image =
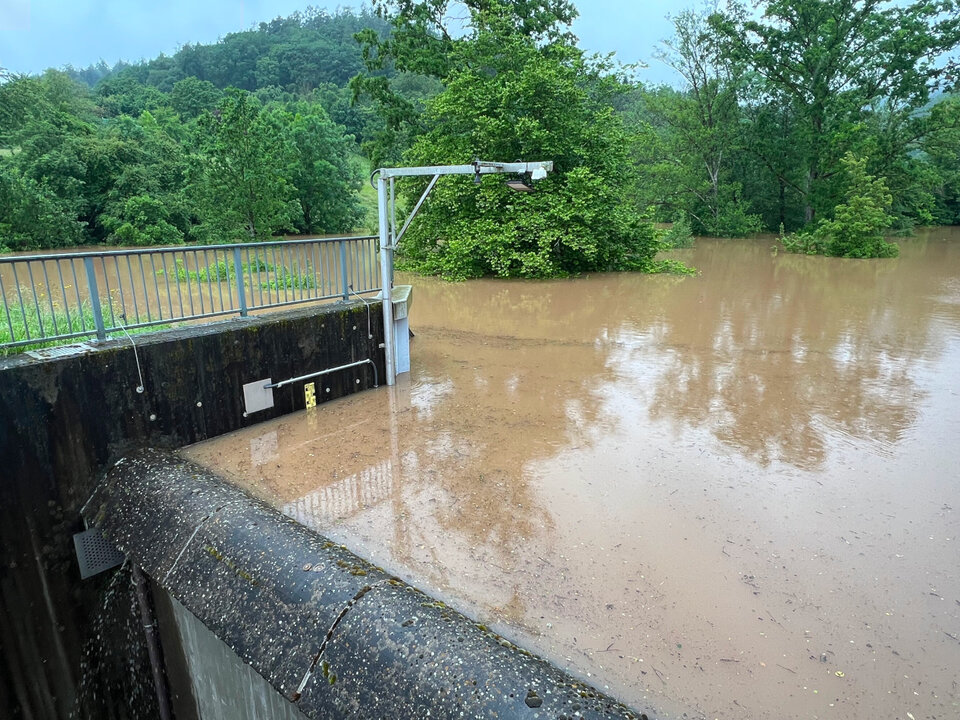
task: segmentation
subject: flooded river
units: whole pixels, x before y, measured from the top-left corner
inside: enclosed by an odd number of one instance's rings
[[[550,283],[488,280],[454,284],[414,277],[412,372],[395,388],[366,392],[194,447],[185,451],[292,516],[654,716],[760,719],[957,718],[960,709],[960,231],[947,228],[902,241],[899,260],[857,261],[776,254],[770,240],[704,240],[677,255],[700,270],[697,278],[604,274]]]

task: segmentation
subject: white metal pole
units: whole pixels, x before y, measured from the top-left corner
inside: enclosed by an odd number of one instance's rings
[[[390,257],[390,273],[391,287],[394,280],[395,270],[394,266],[395,260],[395,252],[398,246],[398,239],[396,227],[396,208],[395,185],[395,178],[391,177],[389,181],[389,196],[390,218],[389,232],[390,242],[392,249]]]
[[[394,385],[396,380],[394,328],[393,325],[392,286],[392,250],[390,243],[387,188],[385,179],[381,173],[377,179],[379,227],[380,257],[384,334],[384,338],[386,373],[386,381],[388,386]]]

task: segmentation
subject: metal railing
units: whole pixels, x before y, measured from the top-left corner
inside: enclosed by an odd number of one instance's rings
[[[380,282],[376,236],[294,240],[244,244],[132,249],[113,251],[0,256],[0,351],[85,338],[105,339],[113,333],[229,315],[247,316],[249,312],[379,292]]]

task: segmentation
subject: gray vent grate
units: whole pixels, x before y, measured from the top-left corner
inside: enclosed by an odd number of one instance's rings
[[[85,579],[121,564],[125,556],[120,552],[94,528],[74,535],[73,537],[80,570],[81,578]]]
[[[27,355],[39,360],[51,359],[71,356],[87,352],[91,352],[95,349],[86,343],[77,344],[26,351]]]

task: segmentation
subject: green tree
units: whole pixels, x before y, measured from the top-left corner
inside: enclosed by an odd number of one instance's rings
[[[445,81],[468,58],[457,51],[473,41],[473,34],[461,36],[447,25],[452,21],[451,6],[456,4],[466,9],[470,23],[475,29],[478,18],[498,14],[507,33],[521,36],[540,46],[573,40],[568,27],[578,14],[571,0],[466,0],[456,3],[451,0],[375,0],[373,9],[381,19],[389,19],[392,32],[384,33],[369,27],[357,33],[356,38],[361,44],[365,71],[349,81],[356,101],[367,97],[373,102],[384,123],[365,144],[364,149],[375,167],[397,163],[402,152],[424,128],[420,121],[423,111],[419,98],[406,95],[392,78],[393,71]]]
[[[300,215],[293,188],[287,180],[286,171],[292,163],[291,150],[284,140],[276,119],[263,112],[258,101],[247,92],[230,88],[214,112],[203,113],[199,121],[201,152],[199,158],[199,174],[194,188],[203,219],[197,234],[203,239],[216,240],[267,239],[275,233],[292,229]]]
[[[45,184],[28,177],[24,177],[9,163],[0,158],[0,250],[24,250],[75,245],[83,240],[83,224],[77,220],[71,208],[65,203]]]
[[[146,194],[128,197],[118,208],[116,215],[105,215],[101,221],[119,245],[140,245],[144,246],[181,243],[183,239],[183,232],[169,222],[170,214],[166,204]]]
[[[114,117],[122,115],[138,116],[146,110],[154,110],[169,104],[168,96],[153,86],[147,85],[140,81],[132,69],[127,69],[117,74],[109,76],[98,85],[96,91],[103,114]]]
[[[888,213],[892,199],[884,179],[874,177],[867,172],[867,158],[859,158],[848,152],[841,161],[847,183],[845,201],[835,206],[833,219],[821,220],[815,230],[784,238],[784,245],[789,251],[852,258],[877,258],[898,256],[898,246],[885,240],[881,232],[889,227],[894,218]]]
[[[103,192],[102,210],[95,221],[110,243],[141,245],[179,243],[189,231],[195,211],[184,189],[188,175],[189,159],[187,151],[161,127],[150,111],[145,111],[139,118],[121,117],[114,120],[102,131],[126,148],[124,161],[116,165]]]
[[[402,263],[417,270],[456,279],[485,275],[545,277],[605,269],[659,269],[653,257],[663,246],[658,233],[629,200],[635,179],[627,148],[630,140],[619,118],[607,101],[612,83],[572,45],[562,40],[539,45],[539,39],[565,36],[561,29],[534,24],[536,31],[528,35],[512,4],[491,3],[472,13],[472,33],[450,44],[446,90],[429,102],[423,122],[426,129],[404,158],[408,164],[423,165],[469,162],[472,158],[554,160],[556,172],[536,185],[536,192],[516,194],[492,177],[475,186],[471,178],[448,178],[439,185],[401,245]],[[412,199],[423,188],[409,186]]]
[[[331,122],[321,106],[302,103],[293,108],[295,112],[273,110],[276,124],[284,128],[284,139],[292,155],[287,177],[295,189],[302,219],[297,228],[304,233],[338,233],[354,229],[364,217],[365,211],[358,197],[362,180],[350,161],[349,150],[354,140],[344,135],[343,128]]]
[[[926,167],[930,169],[925,175],[925,186],[933,200],[932,221],[946,224],[960,224],[960,150],[960,96],[943,98],[931,108],[927,119],[928,129],[920,143],[920,147]]]
[[[214,110],[222,94],[212,83],[190,76],[175,83],[170,93],[170,104],[185,121],[199,117],[204,110]]]
[[[737,65],[723,59],[716,31],[708,24],[706,15],[686,10],[673,18],[675,34],[658,56],[683,78],[683,89],[678,92],[663,88],[656,92],[644,94],[646,109],[651,121],[644,128],[657,136],[647,147],[655,149],[654,156],[642,158],[641,171],[653,186],[673,196],[667,203],[672,215],[678,211],[694,220],[694,231],[710,235],[740,236],[760,230],[760,218],[751,213],[740,184],[732,176],[733,163],[746,151],[738,97],[741,81]]]
[[[927,103],[932,89],[952,68],[938,63],[939,56],[955,47],[960,37],[960,14],[955,0],[919,0],[904,6],[888,0],[760,0],[762,15],[759,20],[742,5],[733,4],[728,12],[711,16],[712,25],[724,39],[724,52],[731,62],[740,63],[755,73],[759,87],[756,94],[790,106],[799,128],[789,137],[801,153],[801,176],[795,186],[802,197],[805,221],[809,223],[834,206],[840,185],[837,181],[845,152],[873,151],[879,172],[885,172],[895,159],[903,156],[911,139],[910,124],[915,111]]]

